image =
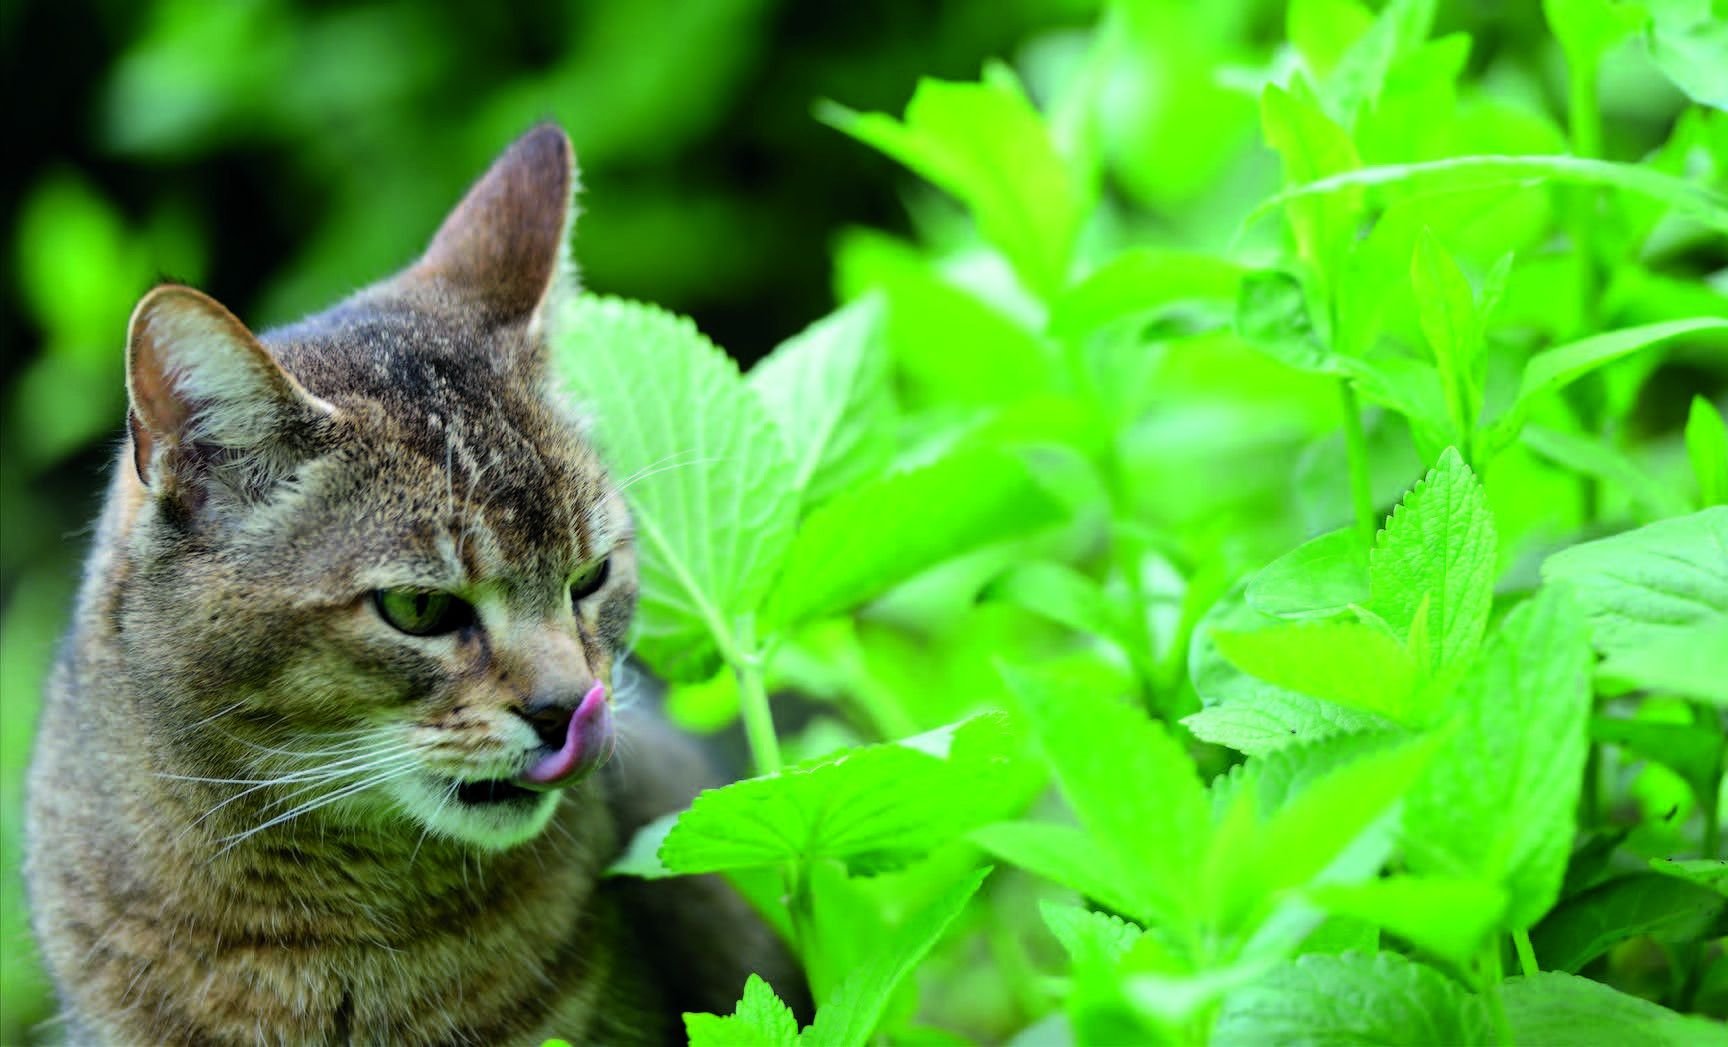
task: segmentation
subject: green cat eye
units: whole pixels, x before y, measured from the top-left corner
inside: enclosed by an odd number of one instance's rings
[[[586,566],[573,577],[570,585],[573,602],[578,602],[598,592],[605,584],[609,576],[609,556],[594,562]]]
[[[430,636],[451,632],[472,622],[474,618],[472,606],[448,592],[409,588],[394,588],[374,591],[373,597],[374,606],[384,621],[401,632],[417,636]]]

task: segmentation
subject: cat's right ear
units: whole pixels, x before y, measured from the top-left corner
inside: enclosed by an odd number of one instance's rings
[[[275,361],[254,335],[223,306],[198,290],[166,284],[150,291],[136,306],[129,325],[127,351],[128,418],[135,467],[141,481],[157,495],[179,499],[201,495],[203,484],[216,478],[246,494],[256,494],[304,455],[310,434],[322,420],[335,414],[331,405],[308,392]]]

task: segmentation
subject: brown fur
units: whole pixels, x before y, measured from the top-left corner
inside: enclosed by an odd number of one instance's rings
[[[629,515],[568,414],[548,388],[542,318],[557,295],[574,167],[563,132],[542,126],[514,145],[453,212],[416,266],[307,321],[257,338],[218,304],[187,288],[159,288],[140,303],[128,342],[131,444],[118,463],[67,645],[51,682],[29,786],[28,875],[37,937],[60,990],[73,1040],[135,1043],[536,1042],[547,1035],[609,1043],[677,1040],[681,1009],[729,1010],[749,969],[764,971],[795,999],[803,990],[778,944],[724,885],[702,878],[653,884],[598,879],[637,825],[686,801],[701,776],[699,759],[659,728],[630,724],[611,767],[563,794],[549,824],[519,843],[478,842],[420,808],[394,791],[449,777],[509,777],[533,758],[521,721],[531,703],[574,702],[594,679],[611,683],[636,587]],[[479,608],[479,627],[435,639],[404,637],[380,621],[369,592],[408,584],[455,590]],[[603,554],[612,558],[607,586],[572,608],[568,579]],[[305,802],[351,785],[344,798],[261,827]],[[394,767],[397,780],[364,785]]]

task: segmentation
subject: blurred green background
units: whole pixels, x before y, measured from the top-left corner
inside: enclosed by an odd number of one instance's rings
[[[0,405],[0,1007],[0,1043],[21,1042],[52,1008],[33,961],[18,874],[19,794],[42,675],[58,638],[123,417],[122,344],[129,309],[152,282],[169,277],[207,289],[256,329],[291,320],[409,262],[468,183],[505,144],[538,119],[557,119],[576,141],[585,189],[574,249],[589,288],[654,301],[689,315],[720,344],[748,362],[834,305],[833,247],[844,230],[863,226],[898,234],[943,215],[898,167],[812,118],[813,103],[826,97],[860,110],[900,112],[920,76],[973,80],[988,57],[1010,60],[1036,94],[1076,57],[1101,5],[1095,0],[869,0],[848,4],[760,0],[539,0],[511,3],[289,3],[284,0],[77,0],[0,5],[11,158],[0,172],[6,258],[0,269]],[[1138,3],[1148,63],[1132,94],[1114,99],[1112,193],[1149,237],[1219,250],[1249,206],[1277,186],[1277,160],[1257,144],[1253,93],[1230,87],[1231,72],[1275,63],[1285,6],[1275,0],[1197,3]],[[1461,0],[1443,6],[1437,33],[1463,28],[1475,37],[1469,65],[1533,113],[1564,111],[1564,71],[1537,4]],[[1664,139],[1684,99],[1657,79],[1636,72],[1604,94],[1608,156],[1634,159]]]

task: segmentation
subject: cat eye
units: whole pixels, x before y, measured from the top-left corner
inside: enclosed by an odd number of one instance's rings
[[[599,591],[605,584],[609,577],[609,556],[587,565],[572,579],[570,588],[573,602],[578,603]]]
[[[475,621],[472,606],[450,593],[436,590],[405,588],[376,590],[373,594],[374,607],[385,622],[401,632],[416,636],[431,636],[452,632]]]

